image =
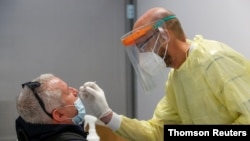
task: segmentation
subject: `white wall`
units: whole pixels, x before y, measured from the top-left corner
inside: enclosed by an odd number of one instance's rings
[[[250,47],[249,43],[250,31],[250,0],[150,0],[147,1],[143,0],[138,0],[138,16],[142,15],[147,9],[154,7],[163,7],[168,9],[175,13],[181,22],[183,27],[187,34],[188,38],[192,39],[196,34],[202,34],[205,38],[217,40],[226,43],[236,50],[240,52],[247,57],[250,58]],[[138,89],[137,102],[137,112],[138,118],[142,119],[146,119],[151,118],[154,109],[156,105],[159,100],[164,94],[164,89],[159,89],[155,91],[150,95],[145,95],[139,85]]]

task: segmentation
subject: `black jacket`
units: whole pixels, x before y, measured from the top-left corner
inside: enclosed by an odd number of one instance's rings
[[[60,134],[65,133],[67,133],[67,140],[70,141],[71,139],[75,141],[86,141],[86,137],[88,133],[83,131],[83,126],[79,125],[67,124],[33,124],[25,122],[20,116],[16,119],[16,131],[18,139],[18,141],[42,141],[50,140],[51,137],[60,136]]]

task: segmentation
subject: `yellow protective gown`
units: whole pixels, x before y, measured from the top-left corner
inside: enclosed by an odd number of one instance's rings
[[[154,112],[152,119],[145,121],[140,121],[136,119],[132,119],[122,116],[122,120],[120,128],[115,132],[131,141],[163,141],[163,130],[164,124],[250,124],[250,61],[223,43],[211,40],[203,39],[200,35],[195,37],[193,41],[189,40],[190,44],[194,46],[187,59],[177,71],[173,69],[170,71],[166,85],[166,94],[159,102]]]

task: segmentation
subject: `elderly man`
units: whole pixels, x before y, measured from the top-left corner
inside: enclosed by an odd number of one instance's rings
[[[20,93],[17,98],[17,110],[20,116],[16,119],[16,130],[18,138],[18,141],[73,141],[86,141],[87,133],[83,131],[83,126],[82,126],[85,113],[85,108],[82,102],[78,96],[78,90],[74,88],[67,85],[67,83],[52,74],[41,74],[40,76],[29,82],[22,84],[22,89]]]

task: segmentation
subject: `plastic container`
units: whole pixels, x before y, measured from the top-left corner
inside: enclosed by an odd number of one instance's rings
[[[97,120],[98,119],[94,116],[90,115],[85,115],[84,120],[85,118],[84,125],[84,130],[86,130],[86,126],[89,125],[89,131],[88,129],[89,134],[88,134],[86,139],[89,141],[100,141],[100,138],[96,132],[96,129],[95,124]]]

